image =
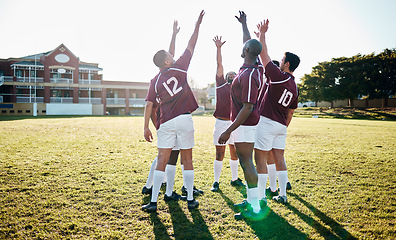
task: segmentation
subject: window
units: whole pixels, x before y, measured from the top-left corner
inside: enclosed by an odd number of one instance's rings
[[[26,113],[30,113],[31,111],[30,110],[26,110]]]
[[[22,110],[19,110],[16,112],[21,113],[22,113]]]
[[[21,70],[17,70],[16,73],[16,77],[23,77],[23,71]]]
[[[4,114],[8,112],[6,110],[2,110],[2,114],[3,112]]]
[[[15,111],[14,110],[10,110],[10,113],[14,113]]]

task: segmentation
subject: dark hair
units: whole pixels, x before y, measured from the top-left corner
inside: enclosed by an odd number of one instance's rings
[[[161,68],[164,64],[166,57],[166,52],[165,50],[161,50],[159,51],[154,55],[153,60],[154,64],[158,67]]]
[[[284,63],[289,62],[289,69],[291,72],[295,72],[293,71],[298,67],[300,62],[300,58],[296,55],[292,53],[288,52],[285,52],[285,58]]]
[[[279,61],[275,60],[272,60],[272,61],[278,68],[280,65]]]

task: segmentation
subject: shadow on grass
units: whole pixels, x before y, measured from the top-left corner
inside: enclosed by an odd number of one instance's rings
[[[288,193],[288,195],[292,196],[303,204],[325,223],[328,227],[324,226],[320,223],[312,218],[301,212],[297,209],[289,204],[285,206],[292,211],[298,216],[305,222],[312,227],[321,235],[326,239],[358,239],[354,237],[338,223],[334,220],[319,210],[296,194],[292,193]],[[329,229],[327,228],[331,228],[331,232]]]
[[[158,216],[157,212],[152,212],[154,213],[150,213],[150,216],[151,222],[153,226],[153,231],[155,235],[155,239],[171,239],[167,232],[167,230],[166,226],[164,226],[161,220]]]
[[[263,219],[259,221],[244,220],[254,231],[256,235],[259,239],[307,239],[308,236],[289,224],[286,220],[275,213],[270,209],[269,210],[268,215]],[[221,196],[225,201],[230,208],[236,213],[238,212],[237,208],[234,206],[234,202],[221,192],[219,192]]]
[[[213,239],[213,238],[200,212],[198,206],[198,209],[189,210],[193,219],[193,222],[191,222],[184,213],[179,204],[179,202],[170,201],[165,203],[168,205],[174,231],[174,235],[175,239]],[[179,201],[187,207],[187,202]],[[156,231],[155,233],[156,237],[157,235]]]

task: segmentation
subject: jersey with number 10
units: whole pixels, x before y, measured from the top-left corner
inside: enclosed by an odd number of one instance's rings
[[[194,96],[187,82],[187,71],[192,55],[189,50],[185,50],[182,56],[176,61],[172,67],[162,71],[151,80],[147,96],[146,101],[157,102],[160,109],[160,120],[159,125],[182,114],[192,112],[198,108],[198,105]]]
[[[289,109],[296,109],[298,102],[298,90],[294,78],[290,73],[282,72],[274,63],[270,62],[265,66],[265,74],[266,72],[268,86],[263,98],[260,108],[260,115],[261,115],[284,125],[286,125],[287,118],[287,114]]]

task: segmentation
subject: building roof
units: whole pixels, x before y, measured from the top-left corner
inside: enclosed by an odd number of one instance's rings
[[[41,62],[37,61],[36,62],[32,61],[19,61],[21,62],[16,62],[11,65],[12,66],[38,66],[42,67],[44,66]],[[103,69],[92,65],[84,64],[79,64],[79,68],[82,70],[83,69],[94,70],[98,71],[102,71]]]
[[[82,69],[88,69],[93,70],[102,71],[103,69],[96,66],[85,64],[79,64],[79,68]]]
[[[40,57],[46,55],[52,51],[48,51],[48,52],[41,53],[32,55],[24,56],[26,57],[21,57],[21,59],[30,59],[34,60],[35,59],[40,60]]]
[[[33,62],[35,61],[19,61],[21,62],[16,62],[10,66],[17,65],[22,65],[27,66],[25,65],[32,66],[36,65],[39,66],[43,66],[43,64],[39,61]]]

